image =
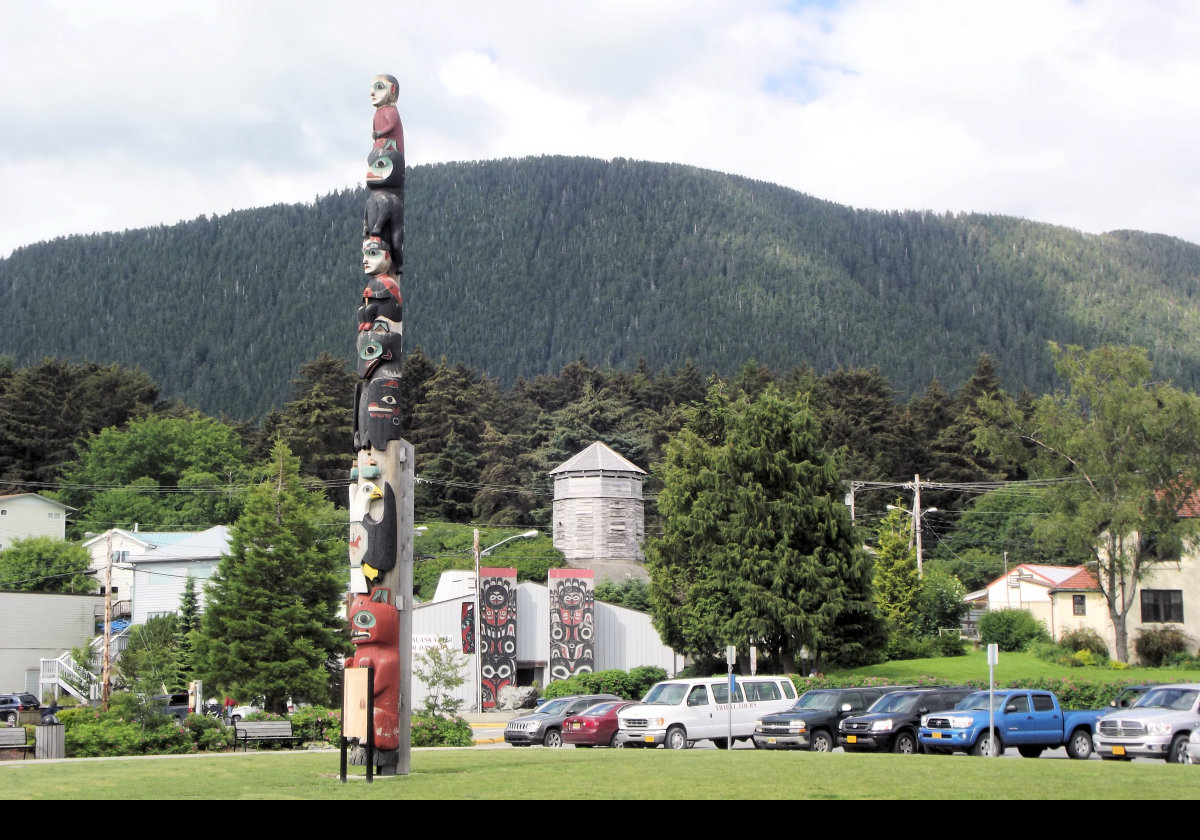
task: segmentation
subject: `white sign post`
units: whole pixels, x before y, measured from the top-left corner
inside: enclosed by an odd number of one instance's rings
[[[987,660],[989,668],[989,740],[992,757],[999,755],[996,746],[994,724],[994,693],[995,689],[994,674],[994,669],[998,662],[998,644],[992,643],[987,646]]]

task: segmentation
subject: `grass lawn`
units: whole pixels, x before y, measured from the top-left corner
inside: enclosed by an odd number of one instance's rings
[[[348,785],[338,781],[338,753],[257,753],[202,757],[176,757],[145,759],[96,759],[51,764],[19,760],[0,762],[0,799],[337,799],[554,799],[558,800],[651,799],[1194,799],[1200,796],[1200,768],[1165,764],[1006,758],[983,759],[960,756],[911,756],[743,750],[604,750],[487,748],[414,750],[410,776],[379,778],[367,786],[358,767]]]
[[[1169,683],[1174,682],[1200,682],[1200,671],[1194,670],[1142,668],[1134,667],[1124,670],[1116,670],[1105,667],[1070,668],[1046,662],[1024,652],[1000,654],[995,676],[998,685],[1003,686],[1018,679],[1055,679],[1064,678],[1087,683],[1138,682]],[[967,680],[988,680],[988,669],[985,650],[975,650],[962,657],[892,661],[851,671],[833,671],[828,675],[833,677],[854,675],[883,677],[895,682],[911,682],[922,676],[934,676],[957,683]]]

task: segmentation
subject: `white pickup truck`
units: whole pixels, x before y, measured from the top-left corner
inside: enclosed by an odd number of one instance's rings
[[[1109,713],[1100,719],[1094,739],[1095,750],[1103,760],[1127,760],[1137,757],[1160,758],[1172,763],[1189,763],[1188,744],[1190,734],[1200,728],[1200,683],[1157,685],[1140,696],[1131,707]]]

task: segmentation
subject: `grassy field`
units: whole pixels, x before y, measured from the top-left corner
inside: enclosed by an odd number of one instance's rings
[[[1028,653],[1001,653],[995,672],[996,683],[1002,686],[1019,679],[1055,679],[1064,678],[1077,681],[1102,683],[1123,682],[1200,682],[1200,670],[1134,668],[1116,670],[1105,667],[1070,668],[1046,662]],[[872,676],[883,677],[895,682],[911,682],[922,676],[934,676],[957,683],[967,680],[985,680],[989,677],[985,650],[978,650],[961,657],[894,661],[844,672],[830,672],[829,676]]]
[[[410,776],[379,778],[367,786],[360,771],[345,785],[338,780],[338,753],[256,753],[218,756],[141,759],[97,759],[58,763],[8,761],[0,763],[0,799],[331,799],[338,800],[407,799],[553,799],[560,800],[651,799],[1194,799],[1200,796],[1200,768],[1165,764],[1006,758],[983,759],[960,756],[911,756],[735,750],[574,750],[493,748],[414,750]]]

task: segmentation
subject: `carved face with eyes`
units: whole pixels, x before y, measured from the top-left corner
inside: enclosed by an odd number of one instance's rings
[[[392,264],[390,254],[379,239],[368,239],[363,242],[362,252],[363,256],[363,269],[365,274],[373,276],[391,272]]]
[[[370,94],[371,103],[375,108],[393,104],[397,98],[396,85],[394,79],[386,75],[377,75],[372,80]]]

